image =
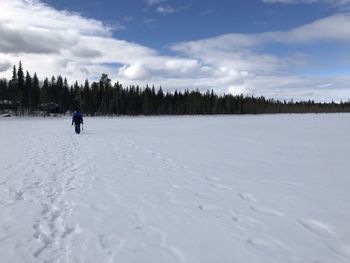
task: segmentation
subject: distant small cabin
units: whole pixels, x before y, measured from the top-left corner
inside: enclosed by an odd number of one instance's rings
[[[39,110],[43,112],[45,116],[46,115],[55,114],[59,114],[60,112],[60,108],[59,104],[52,102],[48,102],[50,103],[43,103],[39,105]]]
[[[6,113],[14,111],[17,111],[18,109],[18,103],[14,102],[10,100],[0,100],[0,113]]]

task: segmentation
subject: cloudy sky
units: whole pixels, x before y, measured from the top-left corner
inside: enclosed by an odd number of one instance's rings
[[[12,66],[21,60],[25,68],[32,73],[37,72],[40,78],[60,74],[67,77],[69,81],[98,80],[102,72],[109,74],[113,81],[119,81],[125,85],[133,84],[162,86],[165,90],[184,89],[213,89],[218,93],[246,94],[281,99],[311,99],[319,101],[346,100],[350,99],[350,0],[166,0],[0,0],[0,77],[10,78]]]

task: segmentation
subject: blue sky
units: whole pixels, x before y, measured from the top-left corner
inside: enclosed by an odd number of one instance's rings
[[[229,33],[258,33],[268,31],[283,31],[312,22],[317,19],[331,15],[337,10],[328,4],[322,3],[305,5],[301,4],[290,5],[282,4],[267,4],[259,0],[169,0],[149,5],[146,0],[124,0],[120,1],[110,0],[46,0],[45,2],[61,10],[67,10],[78,12],[87,17],[96,19],[114,27],[113,36],[135,42],[154,48],[162,48],[170,43],[202,39]],[[170,12],[159,12],[159,7]]]
[[[176,0],[131,0],[127,1],[103,0],[0,0],[0,77],[10,77],[11,67],[20,60],[30,72],[36,72],[42,77],[60,74],[66,76],[71,81],[98,80],[102,72],[106,73],[115,81],[119,81],[125,85],[133,84],[162,86],[166,90],[198,89],[202,90],[213,89],[218,93],[246,94],[281,99],[313,99],[318,101],[345,100],[350,99],[350,0]]]

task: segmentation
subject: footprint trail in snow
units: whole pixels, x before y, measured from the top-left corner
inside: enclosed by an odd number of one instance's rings
[[[78,136],[68,127],[70,118],[14,118],[0,119],[0,257],[3,262],[97,262],[174,262],[240,262],[244,263],[273,262],[350,262],[350,194],[344,186],[350,184],[347,174],[350,168],[343,156],[350,156],[349,114],[335,115],[221,116],[216,117],[108,118],[86,118],[86,129]],[[327,129],[330,125],[338,129]]]

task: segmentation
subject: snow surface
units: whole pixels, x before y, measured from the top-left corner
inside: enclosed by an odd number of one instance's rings
[[[346,114],[318,115],[275,115],[253,116],[85,118],[85,129],[81,135],[74,135],[69,118],[1,118],[0,124],[0,262],[9,262],[176,262],[220,263],[291,262],[350,262],[350,115]]]

